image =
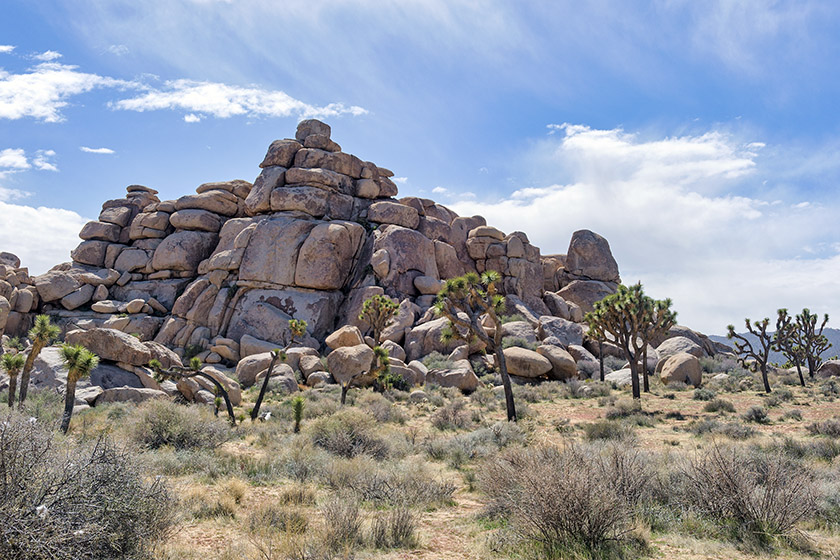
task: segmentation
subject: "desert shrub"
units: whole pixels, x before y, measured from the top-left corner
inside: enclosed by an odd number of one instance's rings
[[[248,529],[249,533],[258,533],[267,529],[286,533],[301,534],[307,531],[309,524],[307,517],[303,513],[296,509],[283,507],[273,504],[263,504],[250,513],[248,517]]]
[[[699,388],[694,391],[692,399],[696,400],[705,401],[709,401],[713,400],[716,396],[715,392],[707,388]]]
[[[618,400],[610,407],[606,410],[605,417],[609,420],[622,419],[642,412],[641,403],[636,399],[625,399],[627,398]]]
[[[24,417],[12,413],[0,422],[0,481],[6,481],[0,485],[0,557],[12,559],[90,559],[146,556],[155,543],[167,537],[174,522],[174,503],[160,480],[147,482],[137,468],[134,458],[105,439],[100,439],[89,445],[72,446],[69,442],[57,443],[51,433]]]
[[[489,427],[484,427],[469,433],[460,434],[450,438],[430,438],[423,442],[423,447],[429,457],[435,460],[445,460],[454,468],[460,468],[464,463],[479,458],[484,458],[513,443],[524,443],[525,435],[517,424],[506,422],[499,422]]]
[[[58,425],[63,411],[63,395],[55,390],[48,388],[39,388],[31,387],[27,395],[26,406],[26,414],[37,419],[41,424],[50,427]]]
[[[637,461],[633,451],[626,448],[612,447],[612,454],[581,446],[570,445],[563,448],[549,447],[511,449],[489,460],[479,472],[479,484],[490,500],[489,511],[509,521],[511,530],[543,551],[541,557],[562,557],[562,551],[582,547],[591,553],[603,550],[613,543],[626,541],[632,528],[634,502],[639,496],[638,490],[647,478],[644,465]]]
[[[801,421],[803,418],[802,412],[797,409],[789,409],[781,416],[781,420],[784,421],[788,420]]]
[[[734,413],[736,410],[732,402],[724,399],[718,398],[713,398],[704,405],[703,410],[710,413],[725,412]]]
[[[214,417],[208,407],[178,405],[164,399],[151,399],[138,406],[130,424],[129,430],[131,439],[140,445],[150,449],[156,449],[167,445],[180,449],[214,448],[227,440],[230,434],[230,427],[224,420]]]
[[[285,505],[294,505],[298,506],[305,505],[314,505],[315,501],[315,490],[312,486],[296,483],[283,485],[278,496],[278,502]]]
[[[525,321],[526,320],[521,314],[517,313],[511,314],[504,314],[499,317],[502,324],[513,322]]]
[[[840,396],[840,384],[837,380],[833,379],[828,379],[821,384],[819,390],[822,395],[828,397],[835,397]]]
[[[210,489],[196,487],[187,492],[182,501],[182,507],[186,509],[194,519],[232,518],[235,517],[237,506],[235,499],[230,495]]]
[[[369,458],[358,457],[350,460],[340,460],[332,462],[326,472],[324,481],[328,487],[342,494],[353,496],[358,500],[371,502],[377,505],[397,506],[401,505],[427,507],[442,505],[450,502],[455,488],[451,483],[436,478],[415,462],[402,462],[383,468]]]
[[[466,428],[470,426],[471,422],[469,413],[466,406],[468,400],[461,398],[450,402],[433,413],[430,420],[432,425],[439,430],[453,430]]]
[[[763,407],[757,405],[755,406],[751,406],[742,416],[743,419],[748,422],[752,422],[762,424],[768,424],[770,421],[766,411]]]
[[[356,406],[371,414],[378,422],[392,422],[402,424],[406,422],[406,416],[402,409],[396,406],[384,396],[378,393],[368,391],[364,391],[357,399],[355,405]]]
[[[778,448],[787,455],[795,459],[816,459],[831,462],[835,457],[840,456],[840,442],[832,439],[800,440],[786,437],[783,442]]]
[[[606,397],[611,394],[612,388],[610,384],[605,382],[597,381],[584,382],[577,379],[571,378],[566,383],[572,398],[593,398]]]
[[[604,365],[605,373],[608,373],[619,370],[623,368],[626,361],[622,358],[618,358],[614,356],[608,355],[603,359]],[[599,366],[599,372],[600,370],[600,364]]]
[[[686,479],[684,498],[690,506],[732,532],[736,539],[769,544],[770,537],[791,536],[797,522],[807,518],[815,512],[815,488],[811,477],[801,465],[778,452],[766,453],[745,450],[737,447],[714,445],[689,461],[682,472]]]
[[[679,411],[670,411],[666,412],[665,417],[667,419],[681,420],[685,420],[685,416]]]
[[[413,547],[416,543],[416,529],[418,518],[417,513],[406,507],[398,507],[389,511],[382,512],[375,516],[371,525],[370,541],[373,546],[380,549]]]
[[[747,439],[755,435],[756,431],[750,426],[737,422],[733,422],[723,423],[713,419],[706,419],[697,421],[691,423],[687,428],[693,434],[699,436],[706,434],[711,434],[722,435],[731,439],[740,440]]]
[[[776,389],[772,394],[768,395],[765,401],[768,407],[774,407],[778,406],[782,403],[792,400],[794,396],[791,390],[785,387],[781,387]]]
[[[523,348],[531,350],[535,350],[538,346],[536,342],[530,342],[527,340],[519,337],[509,336],[505,336],[502,341],[502,347],[506,349],[506,348],[517,347]]]
[[[390,449],[387,441],[377,434],[377,428],[375,420],[369,415],[358,410],[344,409],[331,416],[319,418],[311,422],[308,427],[308,432],[313,444],[324,449],[334,455],[348,458],[360,455],[367,455],[380,460],[388,456]]]
[[[635,438],[635,434],[632,427],[620,422],[605,420],[583,425],[585,439],[589,441],[608,440],[631,440]]]
[[[681,381],[672,381],[667,384],[668,391],[672,391],[681,392],[686,391],[691,387],[685,383]]]
[[[429,369],[436,369],[443,370],[450,369],[454,366],[454,362],[448,359],[449,358],[436,351],[434,351],[422,359],[422,363]]]
[[[328,547],[334,550],[344,549],[348,547],[352,548],[361,543],[362,539],[362,529],[363,519],[358,502],[353,499],[349,499],[345,497],[335,496],[326,503],[322,509],[325,525],[324,540]]]
[[[812,434],[826,436],[833,438],[840,438],[840,418],[837,417],[810,424],[806,429]]]

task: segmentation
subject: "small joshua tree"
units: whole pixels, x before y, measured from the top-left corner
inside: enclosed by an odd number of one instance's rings
[[[8,406],[13,407],[16,395],[17,385],[17,378],[24,364],[25,360],[23,354],[15,353],[4,353],[0,358],[0,365],[9,377]]]
[[[359,320],[363,321],[371,327],[375,346],[379,346],[381,342],[381,336],[383,331],[393,319],[397,313],[399,305],[395,301],[384,295],[374,295],[367,299],[363,304],[362,310],[359,316]]]
[[[656,301],[649,297],[645,297],[645,320],[642,324],[642,331],[644,340],[648,342],[644,346],[642,353],[643,391],[650,392],[647,362],[647,354],[650,341],[658,340],[666,335],[670,328],[676,324],[676,312],[670,310],[671,303],[670,299]]]
[[[500,315],[504,308],[504,298],[495,287],[502,277],[495,271],[486,271],[480,276],[474,272],[447,280],[443,288],[438,294],[435,309],[437,313],[450,320],[449,328],[444,331],[443,336],[444,340],[459,338],[470,340],[476,338],[484,344],[486,351],[494,353],[496,366],[500,374],[504,388],[508,421],[517,421],[512,387],[506,364],[502,343],[502,326]],[[488,317],[494,328],[494,333],[492,337],[485,330],[481,322],[483,316]]]
[[[20,410],[24,408],[29,384],[30,374],[34,366],[35,361],[42,349],[50,344],[60,336],[61,332],[59,327],[51,324],[49,316],[45,315],[38,315],[35,320],[35,324],[28,334],[32,344],[32,346],[24,364],[21,376],[19,406]]]
[[[811,314],[809,309],[805,308],[802,312],[795,317],[796,325],[799,330],[800,344],[804,350],[805,356],[809,369],[809,376],[813,379],[822,362],[821,354],[832,346],[827,339],[822,333],[829,319],[826,313],[818,329],[816,325],[818,318],[817,314]]]
[[[294,422],[294,433],[299,433],[304,409],[305,405],[305,402],[302,396],[298,395],[291,400]]]
[[[170,379],[174,379],[179,380],[200,377],[206,380],[214,386],[216,395],[224,400],[229,418],[231,424],[235,426],[236,422],[233,409],[228,392],[220,382],[214,377],[208,373],[201,371],[202,363],[198,357],[194,357],[190,359],[190,367],[186,368],[174,366],[164,370],[160,361],[154,359],[149,362],[149,366],[155,373],[155,378],[159,381]]]
[[[778,315],[776,325],[776,330],[773,340],[773,350],[781,352],[796,367],[801,386],[805,387],[805,382],[801,367],[806,358],[806,354],[805,349],[802,345],[801,332],[796,323],[793,322],[793,318],[788,314],[787,309],[778,309]]]
[[[600,381],[605,381],[604,353],[603,345],[606,340],[606,333],[602,325],[599,320],[598,316],[590,312],[585,315],[584,319],[589,328],[588,335],[594,338],[598,342],[599,360]]]
[[[769,317],[753,323],[747,318],[745,324],[748,331],[757,338],[758,347],[754,348],[751,342],[744,336],[736,333],[733,325],[729,325],[727,337],[734,343],[739,362],[744,368],[754,372],[761,372],[764,388],[767,393],[771,392],[767,371],[770,352],[774,345],[773,336],[768,333]]]
[[[70,425],[73,410],[75,403],[75,394],[77,381],[82,378],[87,377],[93,369],[97,368],[99,361],[99,357],[88,349],[81,345],[70,345],[66,344],[61,347],[61,356],[64,363],[68,369],[65,397],[65,405],[60,428],[63,433],[67,433]]]
[[[676,313],[670,310],[671,299],[655,300],[645,295],[641,283],[628,287],[619,284],[617,292],[606,297],[594,304],[594,310],[586,316],[591,329],[594,325],[596,336],[604,339],[608,336],[621,347],[630,366],[632,391],[633,397],[639,399],[641,395],[639,377],[639,360],[646,356],[646,348],[655,335],[666,330],[675,323]],[[646,364],[642,365],[646,373]]]
[[[289,329],[289,340],[283,349],[276,349],[271,352],[272,359],[263,381],[257,400],[251,413],[251,420],[254,421],[258,418],[261,405],[268,388],[269,381],[278,360],[285,362],[287,358],[286,353],[297,340],[305,335],[307,326],[306,322],[302,320],[290,319],[288,323]]]

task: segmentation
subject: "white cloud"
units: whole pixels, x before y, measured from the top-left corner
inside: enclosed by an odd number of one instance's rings
[[[44,52],[39,54],[37,54],[32,56],[33,59],[45,62],[49,62],[57,59],[62,57],[62,54],[52,50],[48,50]]]
[[[166,82],[164,89],[151,91],[137,97],[122,100],[111,103],[112,108],[142,112],[154,110],[183,110],[223,118],[241,115],[252,117],[280,117],[297,116],[301,118],[325,118],[348,114],[355,116],[367,113],[366,109],[356,106],[348,107],[341,103],[333,103],[323,106],[314,106],[293,98],[284,92],[253,87],[241,87],[224,84],[181,79]]]
[[[447,188],[439,186],[436,187],[432,189],[432,193],[439,194],[446,194],[450,191]]]
[[[727,322],[740,321],[745,312],[755,315],[760,303],[767,308],[764,314],[772,314],[782,303],[781,298],[799,294],[810,301],[810,307],[820,309],[840,303],[840,296],[824,288],[826,280],[811,281],[810,271],[817,269],[828,273],[839,265],[840,258],[821,242],[821,237],[836,229],[835,213],[828,208],[812,208],[805,212],[790,212],[787,204],[773,205],[779,193],[773,192],[768,199],[738,193],[760,179],[757,166],[759,145],[747,145],[716,131],[693,136],[644,139],[619,129],[597,130],[585,126],[565,124],[562,128],[566,136],[550,136],[533,150],[529,164],[546,168],[549,174],[561,168],[568,176],[561,184],[521,188],[500,201],[460,201],[450,206],[461,215],[481,214],[506,232],[524,229],[544,254],[565,253],[572,233],[579,229],[591,229],[608,238],[626,284],[641,280],[655,297],[672,297],[682,321],[693,327],[721,334]],[[808,255],[808,246],[823,247],[818,255]]]
[[[189,114],[184,115],[184,121],[187,123],[196,123],[201,121],[202,119],[201,115],[197,115],[192,113],[187,113]]]
[[[33,166],[37,169],[41,170],[58,171],[57,166],[52,162],[48,160],[56,155],[53,150],[38,150],[31,161]]]
[[[125,45],[121,44],[111,44],[106,50],[112,54],[116,56],[122,56],[126,55],[130,52],[129,48]]]
[[[115,153],[115,151],[109,148],[104,147],[100,148],[92,148],[85,146],[81,146],[80,149],[82,152],[94,154],[106,154],[110,155]]]
[[[21,258],[22,265],[30,268],[30,273],[37,274],[43,273],[56,264],[69,260],[69,253],[79,242],[78,233],[88,220],[74,212],[62,209],[11,204],[3,200],[0,188],[0,214],[3,218],[0,222],[0,246],[3,250],[12,252]]]
[[[25,155],[25,151],[22,149],[16,149],[8,148],[0,151],[0,175],[4,170],[20,170],[27,169],[31,167]]]
[[[7,54],[12,52],[15,48],[15,46],[9,45],[0,45],[0,54]]]
[[[138,87],[139,84],[78,71],[76,66],[67,65],[51,62],[45,62],[35,66],[24,73],[12,74],[0,69],[0,119],[4,118],[13,120],[30,117],[48,122],[59,122],[65,119],[60,110],[68,105],[68,98],[99,88],[115,88]]]
[[[396,183],[399,184],[406,184],[408,181],[408,177],[392,177],[391,180]]]

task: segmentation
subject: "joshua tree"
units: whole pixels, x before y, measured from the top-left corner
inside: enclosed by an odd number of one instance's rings
[[[671,300],[655,300],[645,295],[641,283],[628,287],[619,284],[617,292],[608,296],[594,304],[594,309],[588,316],[588,322],[595,327],[596,336],[604,338],[608,335],[621,347],[630,366],[633,398],[640,398],[639,359],[646,355],[646,348],[654,336],[662,330],[666,330],[675,323],[676,313],[670,310]],[[646,370],[646,363],[642,366]]]
[[[604,350],[603,345],[606,339],[606,333],[597,316],[590,312],[585,315],[584,319],[589,328],[589,336],[595,338],[598,343],[600,378],[602,382],[605,380],[604,355]]]
[[[363,321],[369,325],[372,330],[375,346],[380,346],[382,332],[393,319],[397,312],[399,307],[397,303],[385,295],[374,295],[367,299],[363,304],[362,310],[359,316],[359,320]]]
[[[733,325],[729,325],[727,337],[733,341],[739,361],[744,368],[756,372],[761,371],[764,388],[767,393],[771,392],[767,371],[770,352],[774,345],[773,336],[768,333],[769,317],[753,323],[747,318],[745,322],[747,330],[758,339],[757,342],[760,347],[756,350],[750,341],[742,335],[736,333]]]
[[[164,369],[160,361],[154,359],[149,362],[149,367],[154,370],[156,379],[160,381],[168,379],[189,379],[195,377],[200,377],[208,381],[214,386],[216,395],[220,396],[224,400],[229,418],[231,424],[235,426],[236,422],[233,409],[228,392],[220,382],[213,376],[205,372],[201,371],[202,363],[198,357],[194,357],[190,359],[190,368],[176,367],[171,367],[168,369]]]
[[[504,308],[504,297],[497,292],[496,284],[502,278],[497,271],[487,271],[480,276],[475,273],[469,273],[463,276],[447,280],[444,287],[438,294],[435,309],[437,313],[449,319],[449,327],[443,334],[444,339],[461,338],[468,340],[476,338],[484,344],[486,351],[494,353],[496,366],[500,374],[504,388],[508,421],[517,421],[514,399],[510,378],[508,374],[502,343],[502,324],[499,316]],[[482,316],[488,317],[494,328],[493,336],[488,335],[481,322]]]
[[[0,365],[9,377],[8,407],[13,407],[16,395],[17,383],[17,377],[23,367],[25,359],[23,354],[4,353],[0,358]]]
[[[268,387],[268,384],[274,368],[278,359],[285,362],[287,358],[286,351],[295,343],[297,338],[304,336],[308,324],[304,320],[290,319],[288,323],[289,329],[289,340],[283,349],[276,349],[271,352],[272,359],[263,381],[257,400],[251,413],[251,420],[254,421],[258,418],[261,405]]]
[[[99,362],[99,357],[88,349],[81,345],[70,345],[66,344],[61,347],[61,356],[64,363],[68,369],[65,397],[65,405],[60,428],[63,433],[67,433],[70,423],[75,402],[76,383],[80,379],[88,376],[92,370],[96,368]]]
[[[676,324],[676,312],[670,310],[671,300],[667,299],[660,301],[656,301],[649,297],[645,297],[645,307],[646,321],[642,324],[643,336],[646,341],[650,341],[657,340],[665,336],[669,329]],[[649,392],[649,383],[647,363],[647,351],[650,343],[646,343],[643,348],[642,355],[643,387],[644,392]]]
[[[42,349],[50,344],[59,337],[61,331],[59,327],[51,324],[49,316],[45,315],[38,315],[35,320],[35,324],[28,334],[32,344],[32,346],[24,364],[20,380],[21,384],[20,389],[19,408],[23,410],[27,394],[30,376],[35,361]]]
[[[360,372],[354,375],[341,384],[340,406],[344,406],[346,402],[346,397],[350,387],[357,378],[367,375],[373,378],[374,380],[386,375],[390,372],[389,355],[388,350],[380,346],[377,346],[373,348],[374,354],[374,358],[371,364],[371,369],[367,372]]]
[[[818,318],[817,314],[811,314],[809,309],[805,308],[802,312],[795,317],[797,327],[799,331],[800,340],[800,344],[803,348],[809,369],[809,375],[813,380],[817,370],[822,362],[821,354],[832,346],[827,339],[822,333],[829,319],[828,314],[825,314],[822,322],[818,329],[816,325]]]
[[[773,340],[773,350],[781,352],[796,367],[801,386],[805,387],[805,382],[801,367],[806,358],[804,346],[802,346],[801,331],[793,321],[792,317],[788,315],[787,309],[778,309],[778,315],[776,325],[776,330]]]
[[[304,400],[302,396],[298,395],[292,399],[292,406],[294,421],[294,433],[300,433],[300,426],[304,409],[305,404]]]

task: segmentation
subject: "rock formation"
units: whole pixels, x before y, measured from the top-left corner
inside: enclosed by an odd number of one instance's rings
[[[579,324],[593,302],[614,291],[621,279],[606,239],[588,230],[574,232],[567,255],[542,256],[524,232],[503,233],[479,216],[462,217],[432,200],[413,197],[398,198],[392,171],[342,151],[327,125],[314,119],[301,122],[294,138],[272,141],[253,183],[241,180],[201,184],[194,193],[162,202],[154,189],[131,184],[124,198],[105,201],[98,219],[85,225],[80,233],[82,241],[71,254],[72,262],[59,264],[43,275],[31,277],[13,254],[0,253],[0,333],[23,336],[37,313],[48,313],[66,331],[110,328],[139,338],[129,361],[113,355],[133,371],[151,350],[140,342],[183,356],[197,354],[206,364],[216,364],[229,375],[242,359],[286,344],[289,318],[305,319],[309,329],[302,345],[328,353],[334,345],[326,337],[344,325],[367,329],[358,319],[362,303],[373,294],[385,294],[400,303],[398,315],[381,336],[391,344],[393,359],[417,360],[434,351],[449,354],[461,343],[443,344],[439,335],[446,322],[428,313],[443,280],[471,271],[498,270],[511,314],[522,315],[522,325],[515,325],[527,340],[558,346],[563,352],[511,352],[520,375],[565,378],[571,374],[569,345],[582,349],[584,328]],[[450,372],[429,372],[429,378],[472,389],[477,383],[465,349]],[[322,365],[307,364],[307,372],[327,379]],[[350,330],[353,345],[339,344],[338,349],[365,344]],[[245,383],[253,383],[259,368],[249,368]],[[92,337],[74,333],[71,338],[85,341]],[[128,348],[132,342],[108,335]]]

